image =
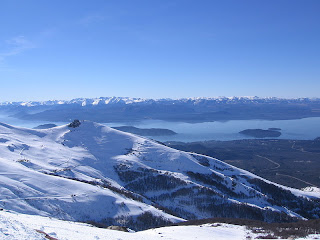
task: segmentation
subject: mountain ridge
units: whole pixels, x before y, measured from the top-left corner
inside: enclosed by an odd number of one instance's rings
[[[276,98],[242,97],[199,98],[169,99],[150,99],[134,98],[107,97],[90,99],[82,98],[75,99],[68,101],[59,101],[59,100],[39,102],[12,102],[0,103],[0,112],[15,118],[26,120],[39,120],[59,122],[68,122],[75,118],[80,119],[86,119],[91,121],[104,123],[111,122],[136,122],[150,119],[155,120],[191,122],[198,122],[257,119],[276,120],[297,119],[311,117],[320,117],[320,99],[303,98],[291,99]]]
[[[110,128],[100,124],[82,120],[80,126],[73,128],[65,125],[43,130],[35,130],[19,128],[0,123],[0,185],[3,198],[0,202],[2,208],[24,213],[52,216],[54,214],[61,219],[80,221],[93,221],[108,224],[119,224],[133,226],[137,229],[179,221],[213,217],[239,217],[270,221],[291,221],[297,219],[320,218],[317,214],[320,205],[318,193],[308,193],[278,185],[213,158],[198,154],[184,152],[170,148],[152,140]]]
[[[292,102],[301,102],[320,101],[320,98],[309,98],[305,97],[295,98],[266,97],[248,96],[238,96],[226,97],[194,97],[174,99],[168,98],[161,98],[157,99],[143,98],[121,97],[109,97],[87,98],[77,98],[69,100],[57,100],[35,101],[23,101],[11,102],[13,101],[0,102],[0,106],[5,106],[10,105],[31,107],[33,106],[46,105],[53,106],[51,105],[77,104],[82,106],[107,104],[132,104],[147,103],[151,104],[157,102],[179,103],[180,102],[190,102],[196,104],[203,102],[209,101],[216,102],[235,102],[239,101],[248,102],[262,102],[260,101],[271,102],[283,101]]]

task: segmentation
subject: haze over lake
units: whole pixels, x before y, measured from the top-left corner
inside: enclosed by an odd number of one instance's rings
[[[175,131],[178,134],[170,136],[151,136],[151,138],[161,141],[181,141],[186,142],[212,140],[220,140],[222,141],[244,139],[253,139],[253,137],[245,136],[238,132],[247,129],[256,129],[281,128],[282,135],[277,139],[312,140],[320,136],[320,117],[314,117],[312,118],[307,118],[291,120],[277,120],[273,121],[263,120],[234,120],[219,122],[221,121],[197,123],[173,122],[157,120],[147,120],[138,122],[116,123],[106,123],[104,124],[111,127],[122,126],[133,126],[141,128],[163,128]],[[57,125],[67,124],[64,122],[31,121],[22,120],[2,115],[0,115],[0,122],[22,127],[32,128],[42,124],[53,123]]]
[[[23,127],[28,128],[33,128],[43,124],[55,123],[53,124],[60,125],[67,124],[67,122],[51,122],[38,120],[34,120],[30,121],[18,119],[16,118],[10,117],[2,113],[0,113],[0,122],[3,123],[15,126]]]
[[[292,120],[277,120],[273,121],[263,120],[233,120],[222,122],[217,121],[213,122],[193,123],[173,122],[154,120],[149,120],[136,123],[128,123],[126,124],[141,128],[166,128],[174,131],[178,133],[177,135],[167,136],[161,136],[151,137],[160,141],[181,141],[185,142],[211,140],[220,140],[224,141],[228,140],[247,139],[251,139],[254,137],[249,137],[241,134],[238,132],[247,129],[255,129],[259,128],[263,129],[274,128],[281,128],[282,135],[278,139],[288,139],[311,140],[320,137],[320,120],[319,116],[314,118],[308,118]],[[107,126],[120,126],[124,123],[108,123]]]

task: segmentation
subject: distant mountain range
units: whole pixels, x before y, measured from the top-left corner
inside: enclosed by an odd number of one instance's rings
[[[211,157],[176,150],[149,139],[117,130],[89,121],[81,121],[73,124],[38,130],[15,127],[0,123],[0,208],[21,213],[50,216],[66,220],[89,222],[108,225],[123,225],[135,229],[143,229],[193,219],[217,217],[244,218],[261,220],[269,222],[292,221],[299,219],[311,219],[320,217],[320,196],[318,192],[306,192],[273,183],[248,172],[237,168]]]
[[[198,97],[190,98],[172,99],[168,98],[156,99],[132,98],[128,97],[111,97],[89,98],[78,98],[70,100],[60,100],[38,101],[14,102],[1,102],[0,106],[6,106],[10,105],[32,107],[32,106],[47,105],[49,106],[54,105],[67,105],[74,104],[83,106],[94,105],[101,105],[124,104],[128,105],[130,104],[134,105],[143,104],[164,103],[162,104],[178,104],[180,103],[196,105],[200,105],[212,103],[276,103],[280,102],[285,103],[302,103],[319,102],[320,98],[292,98],[288,99],[286,98],[268,97],[262,98],[255,96],[251,96],[239,97],[233,96],[235,97]]]
[[[93,99],[80,98],[67,101],[61,101],[57,100],[38,102],[6,102],[0,103],[0,111],[5,112],[17,118],[28,120],[41,120],[62,122],[66,122],[76,118],[81,119],[86,119],[98,122],[114,122],[137,121],[148,119],[154,119],[170,121],[199,122],[223,120],[236,120],[259,119],[273,120],[290,119],[295,119],[320,116],[320,99],[316,98],[312,99],[308,98],[284,99],[282,98],[236,97],[202,98],[164,99],[150,99],[119,97],[102,97]]]

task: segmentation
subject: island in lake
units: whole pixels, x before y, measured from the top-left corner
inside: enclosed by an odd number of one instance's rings
[[[174,135],[178,133],[168,129],[156,128],[148,128],[150,129],[139,128],[131,126],[121,126],[119,127],[113,127],[113,128],[118,130],[135,134],[143,136],[165,136]]]
[[[270,128],[266,130],[262,129],[248,129],[238,132],[241,134],[257,138],[275,137],[277,137],[281,136],[280,128]]]
[[[281,131],[283,129],[279,128],[268,128],[268,130],[275,131]]]

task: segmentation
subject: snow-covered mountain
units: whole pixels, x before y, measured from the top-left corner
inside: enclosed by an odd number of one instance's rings
[[[74,104],[84,106],[92,105],[113,104],[129,104],[145,102],[153,101],[155,100],[138,98],[120,97],[101,97],[99,98],[78,98],[70,100],[60,100],[38,101],[16,102],[4,102],[0,103],[0,105],[4,106],[7,105],[24,106],[29,107],[43,105],[54,106],[52,105]]]
[[[126,133],[89,121],[81,121],[80,124],[65,125],[48,129],[38,130],[19,128],[0,123],[0,208],[22,213],[49,216],[67,220],[123,225],[136,229],[142,229],[190,219],[217,217],[237,217],[273,221],[282,221],[300,219],[319,218],[320,197],[318,192],[306,192],[278,185],[258,177],[246,171],[239,169],[213,158],[197,154],[184,152],[170,148],[152,140]]]
[[[256,103],[264,103],[287,102],[298,102],[300,103],[305,102],[309,102],[320,101],[320,99],[314,98],[294,98],[288,99],[284,98],[270,97],[244,96],[238,97],[235,96],[231,97],[198,97],[190,98],[172,99],[168,98],[158,99],[130,98],[132,97],[111,97],[89,98],[78,98],[70,100],[57,100],[39,101],[1,102],[0,106],[10,106],[8,105],[29,107],[36,106],[41,106],[66,105],[70,105],[70,104],[83,106],[96,105],[104,105],[123,104],[130,105],[162,103],[163,104],[191,104],[196,105],[212,103],[247,103],[251,102]]]
[[[208,98],[187,98],[174,100],[172,99],[149,99],[118,97],[102,97],[93,99],[80,98],[67,101],[57,100],[38,102],[8,102],[0,103],[0,112],[5,112],[10,115],[17,118],[27,120],[40,120],[60,122],[66,122],[76,118],[89,120],[102,123],[109,122],[139,121],[147,119],[154,119],[170,121],[199,122],[222,120],[257,119],[277,120],[286,119],[294,119],[320,116],[320,99],[299,98],[294,99],[247,97],[230,97]]]

